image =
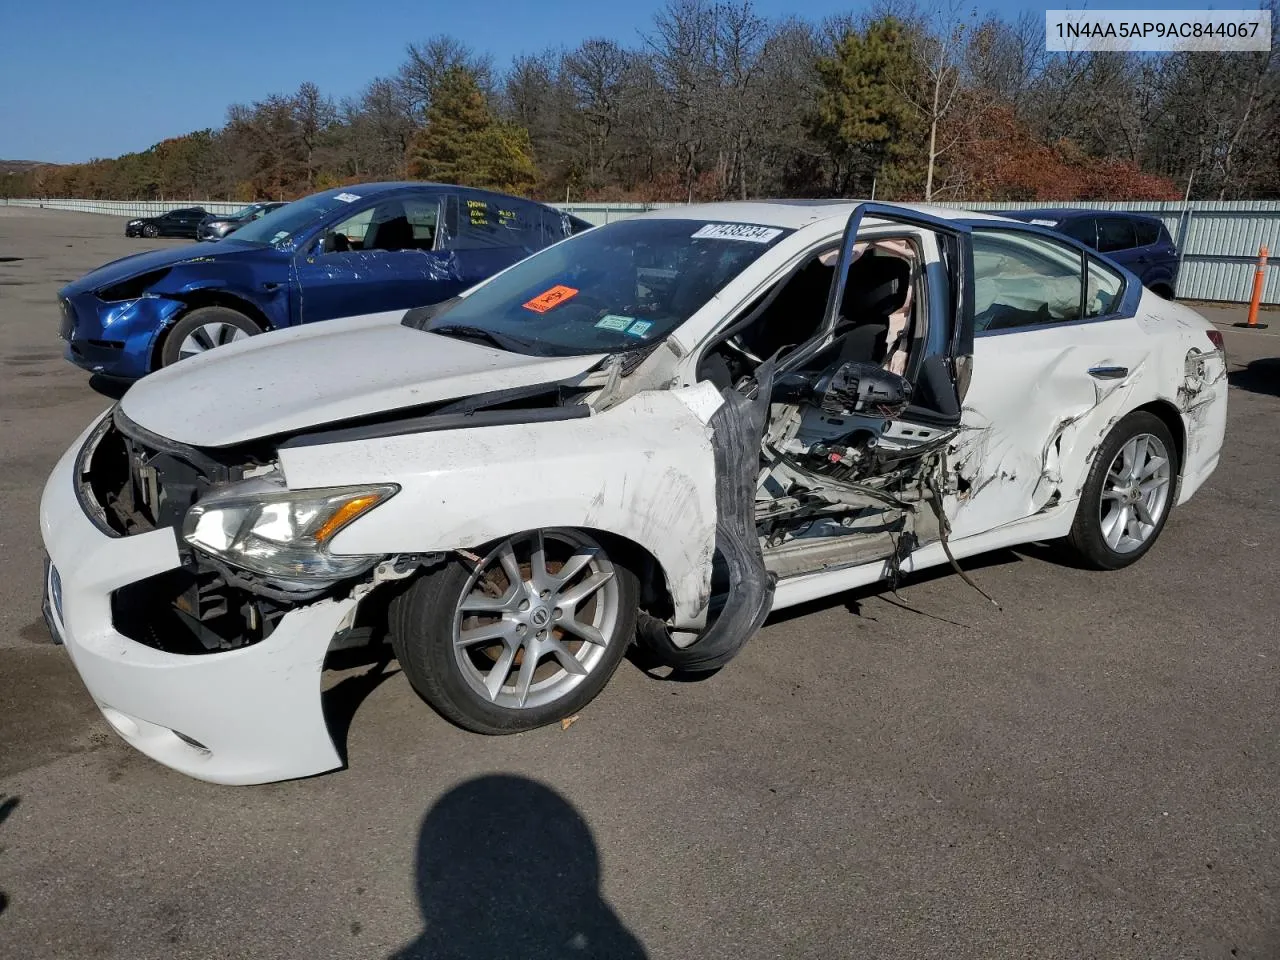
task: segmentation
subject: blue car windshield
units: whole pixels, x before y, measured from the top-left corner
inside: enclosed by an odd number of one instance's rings
[[[347,208],[361,197],[345,190],[335,189],[307,197],[287,204],[238,229],[234,235],[235,241],[277,245],[287,243],[319,219],[339,208]]]
[[[696,312],[732,280],[791,231],[769,226],[699,220],[642,218],[620,221],[586,231],[529,257],[416,326],[437,333],[485,341],[515,352],[543,355],[578,355],[626,350],[661,341]]]

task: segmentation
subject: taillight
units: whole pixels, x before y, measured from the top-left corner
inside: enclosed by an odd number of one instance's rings
[[[1224,338],[1222,332],[1215,328],[1211,328],[1205,332],[1209,340],[1213,345],[1215,349],[1221,353],[1225,354],[1225,347]]]

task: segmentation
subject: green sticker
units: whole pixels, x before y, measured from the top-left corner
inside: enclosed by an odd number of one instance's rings
[[[625,332],[630,336],[641,337],[645,336],[653,324],[649,321],[638,320],[630,325]]]
[[[598,328],[617,331],[626,331],[629,326],[633,324],[633,318],[615,315],[607,315],[596,322],[595,326]]]

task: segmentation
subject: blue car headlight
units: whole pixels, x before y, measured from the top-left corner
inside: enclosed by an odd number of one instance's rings
[[[152,286],[160,281],[170,272],[170,268],[166,267],[129,278],[96,291],[99,299],[109,302],[115,302],[138,299]]]

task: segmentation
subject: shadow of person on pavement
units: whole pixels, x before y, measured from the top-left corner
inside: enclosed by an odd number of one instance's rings
[[[420,830],[416,862],[416,892],[425,927],[416,940],[392,956],[392,960],[496,960],[500,958],[608,958],[612,960],[643,960],[647,953],[601,897],[599,855],[588,825],[574,807],[551,788],[518,775],[487,775],[464,783],[447,792],[425,815]]]

